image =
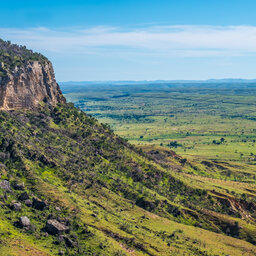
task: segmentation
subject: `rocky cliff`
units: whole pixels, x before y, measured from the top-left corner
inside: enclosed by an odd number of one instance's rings
[[[21,46],[13,45],[8,42],[0,41],[0,109],[8,110],[23,109],[34,109],[38,107],[42,101],[52,106],[56,106],[59,103],[65,102],[65,98],[62,94],[58,84],[56,82],[53,68],[51,62],[41,54],[34,53]]]

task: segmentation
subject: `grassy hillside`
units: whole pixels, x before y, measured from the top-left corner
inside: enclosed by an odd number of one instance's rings
[[[38,112],[20,111],[0,112],[0,195],[0,255],[157,255],[256,255],[255,203],[256,189],[255,184],[235,181],[231,179],[220,180],[215,177],[221,169],[213,162],[202,164],[196,164],[178,156],[173,151],[151,146],[143,151],[138,149],[113,133],[107,125],[100,124],[97,120],[76,108],[71,104],[65,104],[52,109],[43,106]],[[46,222],[54,219],[69,229],[61,235],[52,235],[47,231]],[[47,206],[40,210],[34,203],[31,207],[20,196],[26,191],[30,200],[40,200]],[[17,222],[21,216],[26,216],[30,219],[31,225],[22,228]],[[209,169],[215,174],[210,177],[201,178],[200,173],[208,173]],[[17,202],[21,209],[16,210]]]

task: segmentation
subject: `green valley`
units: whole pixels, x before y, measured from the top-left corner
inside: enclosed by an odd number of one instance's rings
[[[108,123],[115,132],[132,143],[141,147],[152,145],[170,148],[183,157],[199,162],[206,160],[229,162],[234,162],[242,168],[246,165],[253,173],[255,169],[256,157],[256,130],[255,126],[256,114],[255,106],[256,92],[256,87],[254,83],[205,83],[200,84],[194,83],[150,83],[134,85],[119,85],[101,84],[78,86],[63,86],[66,97],[88,113],[97,118],[102,122]]]

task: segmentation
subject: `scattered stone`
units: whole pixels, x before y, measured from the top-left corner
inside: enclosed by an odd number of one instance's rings
[[[63,224],[54,219],[50,219],[52,220],[48,220],[46,226],[46,231],[51,234],[54,235],[60,234],[68,230],[69,228]]]
[[[0,152],[0,160],[2,160],[2,161],[6,159],[7,159],[7,157],[5,153],[4,152]],[[0,168],[1,168],[1,167],[0,166]]]
[[[47,206],[47,204],[43,201],[36,198],[33,198],[33,202],[32,204],[33,208],[34,208],[38,210],[44,210]]]
[[[56,216],[54,214],[50,213],[47,217],[48,221],[50,219],[56,219]]]
[[[24,216],[22,216],[21,218],[20,216],[19,223],[21,227],[29,227],[30,225],[30,221],[28,217]]]
[[[62,235],[59,235],[58,240],[60,242],[64,242],[64,238],[66,238]]]
[[[25,188],[25,187],[24,183],[19,183],[21,184],[15,183],[14,186],[13,186],[15,190],[24,190]]]
[[[77,243],[73,241],[69,238],[68,237],[64,237],[65,241],[65,243],[68,247],[73,248],[78,245],[77,244]]]
[[[34,233],[34,231],[35,233],[37,229],[35,225],[30,225],[30,231]]]
[[[32,201],[30,199],[26,199],[28,200],[24,200],[26,201],[24,202],[26,206],[31,207],[32,205]]]
[[[61,211],[60,207],[55,207],[56,212],[57,211]]]
[[[20,195],[18,198],[19,200],[24,201],[29,199],[29,195],[26,193],[28,192],[24,192],[21,194]]]
[[[66,226],[70,226],[71,224],[70,219],[66,218],[64,218],[64,222],[62,223],[65,223]]]
[[[59,240],[57,240],[52,242],[54,243],[52,244],[56,245],[60,245],[60,244]]]
[[[202,228],[202,223],[195,223],[195,227],[197,227]]]
[[[4,169],[5,171],[6,167],[4,164],[3,164],[0,164],[0,169]]]
[[[5,180],[4,180],[0,182],[0,188],[4,190],[10,191],[11,189],[9,181]]]
[[[15,203],[11,204],[11,207],[10,208],[15,211],[20,211],[21,209],[21,203]]]
[[[66,253],[62,250],[59,250],[58,256],[59,255],[64,255]]]

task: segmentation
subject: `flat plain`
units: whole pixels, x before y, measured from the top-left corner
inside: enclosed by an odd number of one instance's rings
[[[256,149],[256,85],[252,83],[246,84],[242,83],[220,84],[174,84],[168,83],[150,84],[120,85],[103,84],[63,87],[64,92],[67,99],[104,123],[108,123],[115,132],[138,146],[149,145],[156,145],[171,148],[178,154],[191,159],[205,160],[232,161],[249,164],[252,166],[256,163],[255,159]]]

